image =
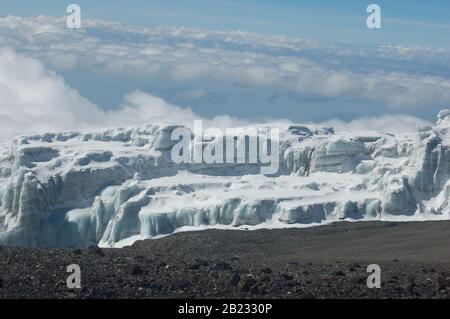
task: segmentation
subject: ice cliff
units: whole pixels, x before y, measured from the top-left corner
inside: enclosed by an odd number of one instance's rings
[[[416,134],[403,135],[335,132],[332,128],[298,125],[281,127],[280,168],[277,174],[270,176],[261,175],[256,164],[174,164],[169,153],[175,143],[170,137],[176,126],[153,125],[88,132],[70,132],[18,137],[9,145],[0,148],[0,243],[9,245],[70,247],[97,244],[105,246],[121,246],[143,238],[153,238],[186,229],[220,228],[251,229],[262,227],[301,227],[342,220],[411,220],[450,219],[450,110],[440,111],[436,126],[419,128]]]

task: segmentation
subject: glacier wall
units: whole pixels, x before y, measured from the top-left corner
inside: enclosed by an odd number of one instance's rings
[[[331,128],[297,125],[281,127],[280,168],[277,174],[269,176],[260,175],[258,164],[175,164],[171,159],[170,152],[175,143],[170,137],[176,126],[154,125],[84,132],[68,132],[18,137],[9,145],[0,148],[0,243],[8,245],[66,247],[77,247],[95,244],[106,246],[120,246],[144,238],[153,238],[185,229],[202,229],[206,227],[253,229],[260,227],[303,227],[342,220],[421,220],[450,218],[449,196],[450,192],[450,111],[440,111],[436,126],[419,128],[416,134],[398,135],[364,132],[360,133],[336,132]]]

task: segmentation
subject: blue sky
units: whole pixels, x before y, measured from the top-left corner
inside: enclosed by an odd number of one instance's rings
[[[386,0],[369,1],[353,0],[338,1],[334,0],[183,0],[161,1],[127,0],[72,0],[82,8],[82,29],[78,30],[67,29],[65,21],[66,7],[72,1],[50,0],[0,0],[0,87],[3,73],[7,90],[0,90],[0,104],[9,124],[11,117],[22,118],[17,109],[27,114],[31,105],[42,110],[32,112],[47,114],[50,103],[57,111],[65,100],[71,115],[62,118],[77,118],[77,105],[92,103],[85,108],[101,111],[122,110],[126,114],[131,110],[142,110],[142,114],[153,113],[146,108],[161,104],[158,98],[208,119],[225,114],[238,119],[262,121],[282,118],[298,122],[322,122],[337,119],[347,121],[386,114],[405,114],[432,122],[440,110],[450,105],[450,1]],[[382,11],[382,29],[370,31],[366,26],[366,6],[373,2],[379,4]],[[43,90],[49,95],[47,100],[43,93],[25,89],[23,83],[35,84],[41,78]],[[61,78],[65,86],[64,94],[52,97],[50,92],[61,84]],[[11,70],[17,71],[17,82],[9,81]],[[25,64],[32,66],[34,62],[42,64],[42,68],[24,68]],[[83,23],[86,18],[99,20]],[[105,21],[120,22],[119,26]],[[33,60],[24,62],[24,56]],[[234,30],[255,32],[250,34]],[[130,124],[137,118],[132,116]]]
[[[430,0],[426,1],[416,0],[379,0],[375,1],[347,0],[343,1],[329,0],[316,1],[312,0],[186,0],[119,0],[115,1],[105,0],[78,0],[73,2],[79,4],[85,17],[116,21],[126,24],[154,26],[162,25],[169,26],[182,26],[212,30],[242,30],[321,40],[342,42],[417,45],[450,48],[450,0]],[[58,0],[2,0],[0,4],[0,15],[41,15],[63,16],[66,6],[71,2]],[[366,14],[365,9],[369,3],[377,3],[382,7],[383,26],[382,30],[368,30],[365,25]]]

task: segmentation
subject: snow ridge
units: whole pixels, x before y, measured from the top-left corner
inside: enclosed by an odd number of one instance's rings
[[[0,146],[0,244],[27,246],[72,247],[96,244],[111,247],[121,247],[139,239],[154,238],[185,230],[214,228],[247,229],[285,227],[306,227],[342,220],[415,220],[450,219],[449,197],[450,193],[450,110],[439,112],[437,125],[419,128],[417,134],[402,135],[382,134],[371,132],[354,133],[336,132],[331,128],[308,125],[294,125],[281,127],[280,156],[280,168],[277,174],[270,176],[260,175],[258,164],[174,164],[169,153],[176,142],[171,140],[171,132],[178,127],[153,124],[134,127],[82,132],[66,132],[17,137],[9,147]]]

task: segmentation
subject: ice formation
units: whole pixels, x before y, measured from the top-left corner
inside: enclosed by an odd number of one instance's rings
[[[342,220],[411,220],[450,219],[450,110],[440,111],[436,126],[419,128],[416,134],[403,135],[336,132],[331,128],[302,125],[283,126],[280,148],[280,171],[274,176],[262,176],[254,164],[176,164],[171,161],[170,152],[175,142],[169,137],[176,126],[154,125],[86,132],[70,132],[18,137],[9,145],[0,147],[0,243],[12,245],[72,247],[94,244],[119,247],[138,239],[158,237],[187,229],[221,228],[250,229],[261,227],[303,227]]]

